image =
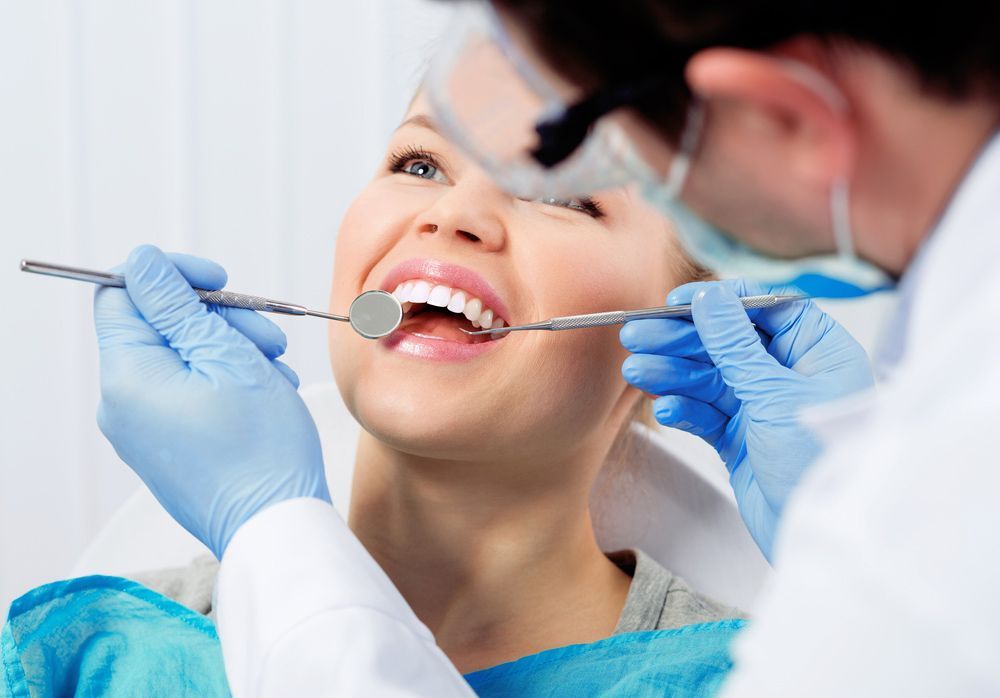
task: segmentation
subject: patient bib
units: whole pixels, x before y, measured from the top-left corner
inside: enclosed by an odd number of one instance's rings
[[[697,698],[715,696],[732,664],[728,649],[730,643],[746,622],[738,618],[686,626],[675,629],[626,633],[588,644],[573,645],[549,650],[467,675],[466,679],[479,696],[517,696],[521,698],[596,696]]]
[[[92,576],[44,585],[22,596],[12,604],[7,623],[0,635],[0,698],[24,698],[57,695],[96,696],[139,695],[212,697],[230,695],[217,634],[211,620],[133,581],[115,577]],[[626,633],[593,643],[552,649],[465,676],[480,696],[665,696],[689,698],[715,695],[731,664],[727,647],[745,621],[727,620],[667,630]]]
[[[115,577],[93,576],[49,584],[30,591],[12,604],[7,623],[0,635],[0,698],[24,698],[39,696],[230,696],[215,626],[209,619],[130,580]]]

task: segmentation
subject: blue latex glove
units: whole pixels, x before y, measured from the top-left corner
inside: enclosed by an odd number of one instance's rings
[[[314,497],[330,502],[317,429],[297,390],[298,380],[293,371],[276,359],[285,351],[285,336],[273,322],[254,312],[202,304],[191,286],[214,290],[224,287],[227,273],[216,263],[184,255],[166,255],[152,245],[135,248],[122,268],[128,289],[101,287],[95,292],[94,313],[100,353],[101,389],[98,424],[121,458],[136,472],[170,514],[221,558],[232,536],[242,523],[267,506],[290,498]]]
[[[634,354],[624,361],[622,372],[628,382],[646,392],[661,396],[653,404],[657,422],[696,434],[713,446],[726,464],[742,517],[762,552],[770,560],[775,532],[788,496],[820,451],[818,440],[797,419],[802,409],[842,397],[873,386],[871,366],[864,350],[842,326],[808,300],[761,310],[744,310],[737,296],[790,292],[795,290],[767,288],[741,280],[692,283],[676,288],[668,297],[667,304],[693,303],[692,317],[631,321],[622,328],[621,343]]]

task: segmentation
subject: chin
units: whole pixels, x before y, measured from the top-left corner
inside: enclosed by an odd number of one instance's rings
[[[457,393],[448,392],[437,383],[434,389],[420,391],[412,381],[401,391],[398,381],[358,381],[350,394],[341,390],[349,409],[361,426],[379,441],[391,448],[417,456],[440,459],[471,460],[470,455],[480,453],[496,453],[484,441],[483,434],[490,434],[490,443],[495,441],[488,426],[489,402],[475,399],[465,391]]]

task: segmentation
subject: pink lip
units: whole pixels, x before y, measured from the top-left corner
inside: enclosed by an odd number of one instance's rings
[[[380,288],[391,293],[402,282],[415,279],[421,279],[463,290],[482,300],[486,306],[509,324],[510,313],[500,296],[487,281],[477,273],[467,268],[433,259],[417,259],[406,260],[393,268],[383,280]],[[462,343],[399,329],[378,342],[383,347],[419,358],[442,361],[463,361],[477,357],[495,348],[502,340],[470,344]]]
[[[391,334],[378,341],[382,347],[419,358],[440,361],[465,361],[479,356],[501,344],[503,340],[492,341],[475,344],[467,344],[398,329]]]
[[[416,279],[423,279],[466,291],[481,299],[485,306],[493,310],[495,315],[499,315],[507,324],[511,324],[510,313],[506,305],[491,285],[479,274],[465,267],[433,259],[422,259],[417,258],[404,261],[389,271],[379,288],[392,293],[401,282]]]

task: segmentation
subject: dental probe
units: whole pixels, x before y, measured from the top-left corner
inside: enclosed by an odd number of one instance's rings
[[[511,331],[534,330],[564,330],[619,325],[631,320],[691,316],[691,304],[684,304],[623,311],[611,311],[551,318],[548,320],[522,325],[475,331],[461,330],[467,334],[475,335],[505,333]],[[811,296],[792,294],[783,295],[761,295],[740,297],[744,309],[753,309],[768,308],[785,303],[802,300],[808,300]]]
[[[221,290],[212,291],[195,288],[195,292],[203,302],[229,307],[292,315],[306,315],[350,323],[353,329],[364,337],[371,339],[383,337],[394,331],[401,324],[403,313],[400,302],[390,293],[380,290],[369,290],[357,296],[351,305],[347,316],[331,314],[309,309],[303,306],[251,295]],[[21,271],[94,283],[100,285],[124,288],[126,283],[123,275],[62,265],[26,260],[20,260]]]

